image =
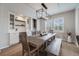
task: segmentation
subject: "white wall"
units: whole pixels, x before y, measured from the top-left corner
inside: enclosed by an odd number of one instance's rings
[[[75,9],[75,34],[78,35],[79,35],[79,7]],[[79,46],[77,40],[75,36],[75,43],[77,46],[78,47]]]
[[[8,41],[9,43],[8,36],[8,32],[7,34],[8,30],[8,20],[7,16],[9,15],[6,15],[7,13],[3,4],[0,4],[0,49],[8,46],[9,45]]]
[[[31,36],[32,35],[33,27],[33,19],[31,18],[29,18],[26,20],[26,26],[27,30],[26,31],[28,36]],[[29,20],[29,23],[27,23],[28,22]]]
[[[75,13],[75,17],[76,15],[75,20],[75,27],[76,35],[79,35],[79,8],[76,8]]]
[[[72,32],[72,42],[74,42],[75,34],[75,10],[71,10],[71,11],[64,12],[57,14],[53,15],[52,18],[53,19],[61,17],[65,18],[64,19],[64,29],[63,36],[64,34],[63,39],[64,37],[67,41],[67,35],[66,37],[67,32]]]
[[[37,31],[40,31],[40,21],[41,20],[37,19]]]
[[[9,11],[10,11],[16,14],[17,15],[21,15],[26,16],[35,17],[34,13],[35,15],[35,12],[32,8],[25,4],[21,4],[19,3],[17,4],[15,3],[16,4],[12,3],[8,4],[10,3],[6,4],[8,3],[5,4],[5,3],[1,4],[0,5],[0,49],[4,48],[9,46],[9,37],[8,32],[9,18]]]
[[[45,20],[42,20],[41,18],[40,23],[40,31],[43,32],[45,31]]]

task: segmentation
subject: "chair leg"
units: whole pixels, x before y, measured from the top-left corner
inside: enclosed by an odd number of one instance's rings
[[[39,51],[38,49],[37,54],[39,57]]]
[[[28,51],[28,56],[32,56],[31,55]]]
[[[22,54],[24,57],[24,50],[22,50]]]

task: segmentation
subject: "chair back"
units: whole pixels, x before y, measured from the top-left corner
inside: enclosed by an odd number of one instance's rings
[[[76,35],[76,38],[79,43],[79,35]]]
[[[19,35],[20,43],[21,41],[23,50],[25,50],[29,51],[30,50],[29,45],[27,41],[27,36],[26,32],[20,32]]]

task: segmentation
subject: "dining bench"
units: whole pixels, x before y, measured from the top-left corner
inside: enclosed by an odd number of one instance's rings
[[[60,55],[62,44],[62,39],[60,38],[55,38],[50,44],[49,46],[48,44],[48,46],[45,50],[47,53],[48,54],[57,56]]]

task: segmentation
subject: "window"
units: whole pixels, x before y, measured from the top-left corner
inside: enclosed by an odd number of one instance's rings
[[[51,30],[53,30],[53,20],[47,20],[47,27],[48,31]]]
[[[62,17],[60,18],[55,18],[54,21],[54,29],[57,31],[64,31],[64,18]]]

